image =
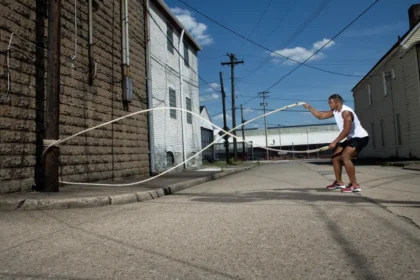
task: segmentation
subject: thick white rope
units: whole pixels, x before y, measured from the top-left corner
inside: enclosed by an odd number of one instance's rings
[[[265,116],[273,114],[277,112],[306,104],[307,103],[302,102],[289,105],[272,111],[263,115],[257,117],[235,127],[228,131],[226,131],[195,113],[191,111],[185,109],[173,107],[163,107],[148,109],[143,110],[131,113],[127,115],[110,121],[90,128],[79,132],[64,139],[58,140],[50,145],[44,150],[43,155],[45,155],[46,151],[52,147],[56,146],[73,138],[77,136],[98,128],[105,126],[118,121],[135,115],[152,111],[175,109],[176,110],[187,112],[203,120],[211,125],[216,128],[224,132],[224,134],[183,162],[163,172],[156,176],[136,182],[123,184],[111,184],[89,183],[80,183],[74,182],[60,181],[60,183],[65,184],[79,185],[102,186],[107,186],[122,187],[131,186],[147,182],[156,178],[164,175],[184,164],[190,161],[205,151],[222,138],[227,135],[240,139],[240,138],[230,133],[238,128],[256,120]],[[317,149],[304,151],[296,151],[282,150],[274,149],[253,144],[255,146],[272,151],[294,153],[310,153],[327,150],[328,146]],[[249,143],[251,142],[245,141]]]

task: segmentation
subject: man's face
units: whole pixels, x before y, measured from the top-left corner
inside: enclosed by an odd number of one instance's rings
[[[335,99],[329,99],[328,101],[329,107],[330,105],[331,110],[333,110],[337,109],[338,103]]]

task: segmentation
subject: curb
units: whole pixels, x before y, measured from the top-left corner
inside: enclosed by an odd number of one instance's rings
[[[420,164],[409,164],[411,165],[407,165],[402,168],[406,170],[420,171]]]
[[[181,191],[185,189],[227,176],[249,170],[255,166],[251,166],[235,170],[230,170],[218,173],[212,175],[170,185],[154,190],[108,196],[102,196],[79,198],[57,199],[0,199],[0,211],[44,210],[78,208],[88,208],[101,207],[111,205],[119,205],[140,202],[155,199]]]

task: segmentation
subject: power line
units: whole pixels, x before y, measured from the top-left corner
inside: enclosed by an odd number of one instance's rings
[[[302,63],[300,64],[287,74],[282,77],[276,82],[265,90],[269,90],[281,82],[282,80],[290,75],[298,69],[323,49],[330,44],[333,40],[339,36],[346,30],[351,26],[361,17],[380,1],[381,0],[376,0],[352,21],[339,32],[331,39],[320,48],[316,51]]]
[[[328,5],[332,0],[324,0],[312,14],[302,23],[299,27],[285,42],[280,49],[284,49],[286,47],[302,33],[317,17]],[[272,58],[270,57],[269,57],[263,61],[257,68],[242,78],[243,79],[252,75],[259,71],[261,69],[270,62]]]
[[[303,62],[301,63],[287,74],[283,76],[277,81],[265,90],[269,90],[278,84],[287,77],[291,75],[293,73],[303,65],[307,66],[308,65],[304,64],[317,54],[328,45],[336,38],[340,35],[352,25],[361,17],[380,1],[381,0],[376,0],[369,6],[360,14],[352,21],[347,25],[331,39],[315,52]],[[251,101],[258,97],[259,96],[256,96],[249,100],[244,104],[246,104]],[[182,0],[177,0],[180,1]],[[362,77],[364,76],[359,76]]]
[[[270,1],[266,7],[264,11],[261,15],[259,19],[250,33],[249,33],[247,37],[250,38],[251,36],[255,31],[257,27],[261,21],[264,17],[266,13],[267,12],[269,7],[270,7],[273,0],[270,0]],[[240,48],[241,48],[246,44],[246,40],[241,46]]]
[[[225,29],[239,37],[261,48],[286,59],[299,64],[304,65],[309,68],[317,70],[323,72],[341,76],[352,77],[357,77],[361,78],[364,76],[350,74],[346,74],[327,70],[312,66],[301,62],[286,56],[280,54],[254,41],[249,39],[235,31],[226,26],[211,18],[210,17],[191,6],[182,0],[176,0],[182,3],[189,8],[193,10],[201,15],[205,17],[209,20]]]
[[[285,48],[287,46],[303,32],[318,16],[330,3],[333,0],[324,0],[318,7],[311,15],[311,16],[307,18],[303,24],[298,28],[298,30],[293,33],[284,44],[285,45],[281,48]]]
[[[266,41],[274,32],[281,24],[286,17],[294,6],[299,0],[294,0],[292,4],[291,4],[286,12],[283,16],[284,17],[281,17],[277,24],[265,38],[264,41]]]

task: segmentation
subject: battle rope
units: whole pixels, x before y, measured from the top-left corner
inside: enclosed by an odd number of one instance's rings
[[[110,124],[135,115],[152,111],[167,110],[176,110],[189,113],[201,119],[216,128],[221,130],[224,134],[202,149],[189,158],[175,166],[153,177],[135,182],[123,184],[111,184],[89,183],[80,183],[76,182],[60,181],[63,184],[79,185],[102,186],[107,186],[122,187],[131,186],[147,182],[156,178],[164,175],[186,163],[198,156],[226,135],[239,139],[240,138],[230,133],[243,125],[245,125],[258,119],[275,113],[280,111],[289,109],[298,106],[302,106],[307,103],[301,102],[289,105],[288,105],[252,119],[237,126],[228,131],[226,131],[195,113],[185,109],[173,107],[163,107],[147,109],[131,113],[122,117],[110,121],[84,130],[72,135],[64,139],[58,140],[49,145],[43,152],[43,157],[47,150],[54,146],[56,146],[69,140],[75,137],[90,131]],[[313,153],[328,150],[328,146],[316,149],[303,151],[294,151],[275,149],[253,144],[253,146],[259,147],[271,151],[293,153]],[[248,140],[244,142],[250,143]]]

